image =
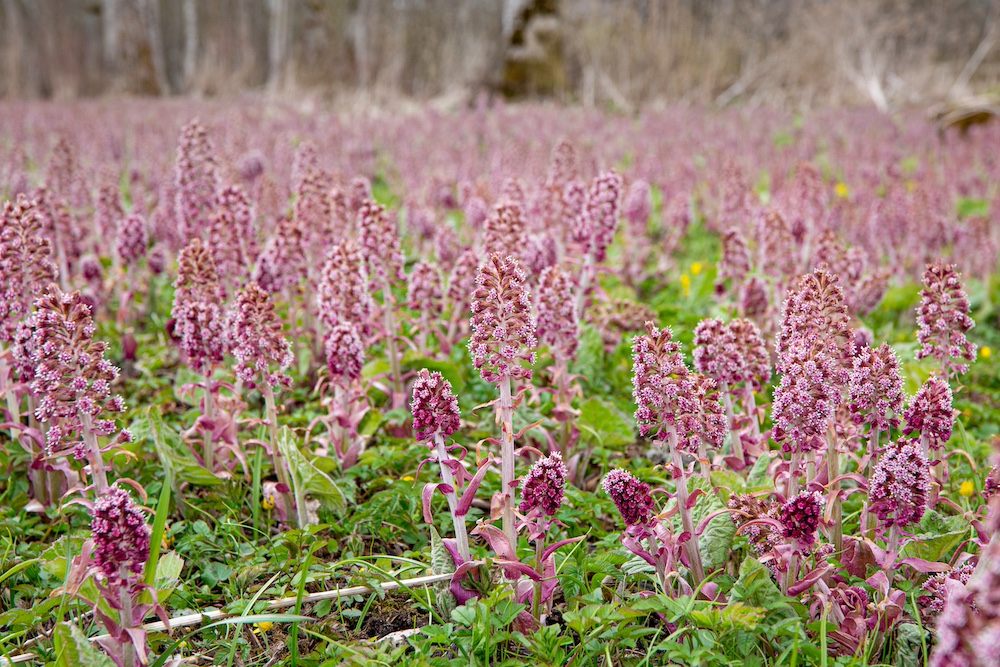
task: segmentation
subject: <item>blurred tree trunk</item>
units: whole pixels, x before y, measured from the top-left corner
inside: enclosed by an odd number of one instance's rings
[[[290,5],[288,0],[268,0],[268,5],[270,16],[268,31],[269,42],[267,86],[272,92],[284,88],[288,62],[288,38],[290,25]]]
[[[148,43],[153,71],[154,84],[157,94],[164,95],[170,92],[167,77],[163,40],[161,34],[161,20],[158,0],[138,0],[139,17],[146,33],[146,39]]]
[[[183,7],[184,45],[182,69],[185,87],[189,92],[193,86],[197,63],[199,39],[198,32],[198,18],[196,0],[184,0]]]
[[[103,0],[101,11],[102,27],[103,57],[105,71],[110,78],[109,84],[113,88],[117,83],[121,39],[122,33],[121,29],[122,23],[120,0]]]

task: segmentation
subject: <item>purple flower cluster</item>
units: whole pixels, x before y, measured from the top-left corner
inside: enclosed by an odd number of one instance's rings
[[[273,387],[290,384],[290,378],[281,372],[293,362],[292,346],[282,333],[282,323],[267,292],[255,282],[251,282],[237,293],[236,300],[227,322],[232,353],[237,362],[235,369],[236,376],[249,388],[253,389],[265,383]],[[271,364],[277,365],[277,370],[272,370]]]
[[[722,237],[722,256],[718,265],[718,279],[720,283],[720,288],[724,289],[723,281],[730,280],[734,287],[742,284],[751,271],[751,259],[746,240],[740,230],[736,228],[730,228]]]
[[[966,339],[966,333],[976,325],[968,314],[970,306],[959,275],[954,265],[938,262],[927,266],[923,276],[924,288],[921,292],[921,301],[917,308],[918,340],[922,347],[917,353],[917,359],[932,357],[940,361],[949,374],[962,374],[968,370],[968,364],[961,361],[974,361],[976,357],[976,345]]]
[[[348,322],[354,325],[362,337],[368,336],[371,332],[374,303],[368,289],[368,281],[364,258],[358,246],[353,241],[346,241],[332,247],[326,257],[318,287],[318,307],[320,319],[328,331],[342,322]]]
[[[180,346],[191,368],[199,372],[210,373],[212,368],[223,361],[226,349],[223,309],[224,293],[211,254],[199,238],[195,237],[181,252],[178,263],[178,276],[176,281],[172,315],[175,321],[174,331],[180,342]]]
[[[471,295],[475,288],[477,272],[479,264],[478,256],[471,250],[466,250],[459,255],[452,269],[448,281],[447,291],[445,295],[453,315],[458,308],[458,312],[464,310]]]
[[[121,204],[118,184],[111,184],[101,186],[95,203],[94,218],[97,230],[103,239],[111,238],[119,227],[121,219],[125,216]]]
[[[670,429],[674,429],[686,442],[686,436],[698,428],[688,428],[687,420],[701,411],[695,379],[690,373],[682,357],[679,344],[673,340],[670,328],[659,329],[651,322],[646,322],[647,333],[636,337],[633,342],[633,398],[637,406],[635,417],[642,435],[652,434],[658,438],[663,438]]]
[[[519,507],[519,511],[526,515],[534,511],[542,512],[547,516],[553,516],[560,508],[563,500],[565,484],[568,471],[558,451],[549,456],[538,460],[531,468],[522,483],[522,501]]]
[[[802,491],[782,505],[778,513],[778,520],[783,526],[783,536],[787,539],[797,540],[800,548],[809,549],[815,541],[817,531],[825,504],[823,497],[817,492]]]
[[[287,290],[296,290],[307,277],[307,246],[306,231],[296,217],[280,217],[274,234],[258,259],[252,277],[253,281],[270,293],[277,293]]]
[[[975,569],[975,563],[970,559],[960,566],[957,566],[946,572],[937,573],[926,580],[921,588],[926,594],[919,597],[920,607],[925,619],[939,615],[944,609],[948,597],[946,581],[950,579],[957,581],[964,585],[968,583]]]
[[[537,331],[540,341],[548,345],[556,358],[564,362],[574,358],[579,338],[579,328],[574,305],[573,280],[569,274],[557,265],[548,267],[541,273],[538,286]]]
[[[885,433],[890,427],[897,428],[904,400],[903,385],[898,358],[893,350],[887,343],[883,343],[879,348],[861,347],[854,357],[854,366],[849,377],[850,410],[855,424],[866,424]]]
[[[232,185],[222,189],[218,194],[218,204],[209,221],[207,244],[222,279],[230,286],[245,279],[247,268],[253,265],[258,256],[257,233],[254,224],[254,211],[246,191],[240,185]]]
[[[652,213],[652,201],[649,183],[641,178],[631,184],[624,199],[623,209],[624,215],[634,232],[642,236],[645,232],[646,226]]]
[[[909,436],[917,432],[928,440],[931,447],[936,448],[941,446],[951,438],[957,412],[953,407],[953,395],[949,384],[939,376],[933,374],[923,384],[910,401],[904,412],[903,434]]]
[[[781,505],[776,501],[766,501],[756,496],[749,494],[734,494],[730,498],[727,504],[729,509],[735,510],[731,517],[738,530],[752,521],[762,519],[777,519]],[[781,535],[770,525],[762,523],[748,526],[741,532],[754,548],[758,556],[761,557],[771,552],[781,542]]]
[[[471,299],[472,316],[470,322],[472,333],[468,345],[475,366],[487,382],[499,382],[504,376],[514,380],[531,379],[531,369],[523,366],[522,362],[534,363],[537,343],[534,321],[532,317],[530,296],[524,284],[526,277],[514,257],[493,253],[479,269]]]
[[[494,253],[504,253],[511,254],[519,258],[525,247],[527,239],[522,206],[516,201],[509,199],[504,199],[497,203],[485,222],[485,237],[484,250],[487,255]]]
[[[824,351],[817,351],[811,337],[804,337],[791,343],[784,353],[784,373],[774,393],[772,413],[774,439],[781,444],[784,452],[803,451],[815,451],[824,447],[828,426],[835,413],[842,396],[839,381],[843,378],[840,361]]]
[[[460,428],[460,415],[457,399],[452,391],[452,384],[436,371],[432,372],[422,368],[413,384],[410,408],[413,416],[413,427],[417,434],[417,438],[433,447],[435,438],[448,438]]]
[[[57,450],[61,444],[75,444],[74,457],[84,459],[85,451],[80,440],[84,418],[91,420],[93,432],[99,436],[111,436],[118,430],[114,419],[101,419],[102,414],[123,412],[125,408],[123,398],[111,395],[111,385],[118,378],[119,370],[104,357],[108,344],[93,339],[96,328],[91,316],[91,310],[78,291],[65,294],[52,284],[46,293],[35,304],[35,311],[29,319],[26,328],[30,333],[29,358],[25,361],[34,367],[34,376],[30,390],[39,399],[35,414],[38,421],[50,424],[46,436],[46,446],[49,451]]]
[[[410,309],[419,313],[429,321],[440,316],[443,311],[441,277],[440,272],[436,264],[432,262],[420,261],[414,267],[408,282],[407,305]]]
[[[694,331],[694,343],[697,347],[693,353],[694,368],[730,390],[742,382],[748,382],[753,389],[760,390],[771,379],[770,360],[762,334],[754,323],[745,319],[735,319],[727,325],[717,319],[711,318],[700,322]]]
[[[789,348],[796,342],[807,341],[809,347],[817,349],[838,360],[843,367],[836,380],[838,390],[846,386],[848,373],[852,365],[851,359],[853,334],[850,327],[850,318],[839,277],[820,267],[812,273],[801,276],[797,287],[789,292],[783,307],[781,326],[777,337],[778,369],[779,373],[786,373],[788,364],[798,363],[789,357]]]
[[[135,505],[127,491],[112,485],[97,498],[91,510],[91,529],[94,545],[93,556],[97,566],[108,580],[117,581],[130,578],[132,574],[141,574],[149,555],[151,529],[146,523],[144,515]]]
[[[649,485],[639,480],[629,472],[623,469],[613,469],[606,476],[602,483],[602,488],[612,499],[627,526],[646,526],[652,519],[656,506],[651,494]]]
[[[8,342],[14,340],[19,324],[27,316],[33,301],[51,281],[56,280],[56,267],[52,259],[52,244],[45,235],[34,203],[21,195],[15,204],[9,201],[4,204],[0,229],[0,340]]]
[[[364,362],[364,348],[355,325],[349,322],[343,322],[332,327],[327,334],[324,341],[324,348],[328,369],[332,378],[337,384],[346,385],[353,381],[360,379]]]
[[[613,240],[618,224],[621,193],[623,186],[623,178],[612,170],[600,174],[593,181],[588,191],[582,209],[573,222],[573,239],[583,247],[586,253],[592,253],[596,262],[604,261],[607,249]]]
[[[405,280],[404,267],[404,259],[400,246],[398,230],[385,208],[370,199],[366,199],[361,205],[358,214],[358,221],[361,245],[367,264],[369,278],[380,285],[385,280]]]
[[[887,527],[895,525],[902,527],[919,522],[925,511],[930,490],[930,473],[929,464],[918,443],[906,441],[894,444],[890,443],[881,456],[869,480],[869,499],[872,511],[876,513],[880,521]]]
[[[180,231],[181,243],[186,244],[194,236],[200,237],[208,225],[211,214],[215,208],[218,185],[214,150],[206,129],[195,118],[183,127],[179,141],[175,174],[177,227]]]
[[[143,216],[133,213],[120,219],[117,229],[115,248],[120,262],[123,267],[130,267],[146,254],[148,245],[148,236],[146,222]]]

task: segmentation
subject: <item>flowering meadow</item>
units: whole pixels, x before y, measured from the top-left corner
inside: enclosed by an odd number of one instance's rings
[[[0,108],[0,637],[0,664],[53,663],[63,667],[346,665],[1000,665],[1000,373],[990,354],[1000,347],[1000,126],[941,133],[921,117],[832,110],[799,117],[779,112],[664,109],[627,116],[543,106],[480,103],[468,110],[335,115],[262,103],[122,102],[6,103]]]

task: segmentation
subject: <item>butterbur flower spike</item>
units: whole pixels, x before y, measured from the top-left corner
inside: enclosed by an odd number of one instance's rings
[[[612,500],[617,508],[627,526],[645,526],[651,522],[656,507],[648,484],[642,482],[625,469],[613,469],[606,476],[602,483],[602,487]]]
[[[961,276],[956,270],[954,265],[938,262],[927,266],[923,276],[924,288],[921,292],[921,301],[917,308],[917,338],[922,347],[917,353],[917,359],[932,357],[941,363],[942,371],[949,376],[964,374],[968,369],[968,362],[975,361],[977,346],[966,339],[966,333],[976,325],[968,314],[970,306],[961,281]]]
[[[341,386],[345,386],[356,380],[360,379],[364,360],[364,349],[355,326],[350,323],[343,323],[334,327],[327,336],[324,345],[328,369],[334,382]]]
[[[783,527],[783,537],[797,541],[799,547],[808,550],[815,541],[817,531],[825,504],[823,497],[817,492],[802,491],[796,496],[786,501],[779,510],[778,518]]]
[[[436,437],[447,438],[457,431],[460,425],[460,418],[457,399],[452,392],[451,384],[438,372],[432,372],[422,369],[414,383],[410,407],[413,418],[413,426],[419,440],[432,446]]]
[[[151,531],[142,512],[136,507],[127,491],[117,486],[111,486],[97,498],[91,511],[91,530],[95,546],[93,556],[97,566],[107,579],[126,583],[141,573],[149,556],[150,538]]]
[[[476,367],[486,382],[498,382],[504,377],[514,380],[530,379],[532,370],[523,366],[522,362],[534,363],[537,343],[535,324],[532,318],[530,297],[524,284],[526,277],[514,258],[495,253],[480,267],[472,297],[472,317],[470,321],[472,332],[469,343],[469,349]]]
[[[524,479],[522,485],[522,502],[519,509],[521,513],[526,515],[532,512],[540,512],[547,516],[553,516],[558,510],[562,504],[566,479],[568,472],[560,454],[557,452],[549,456],[541,459],[534,464]]]
[[[957,412],[953,407],[953,394],[947,382],[938,376],[931,376],[924,383],[911,400],[904,412],[903,434],[908,436],[919,433],[926,452],[940,447],[951,438]]]
[[[881,457],[870,479],[869,496],[872,510],[886,527],[896,526],[903,527],[919,522],[925,511],[930,490],[930,473],[928,461],[917,444],[913,442],[902,442],[894,444],[890,443]]]
[[[228,327],[232,353],[237,362],[236,375],[251,389],[265,384],[271,387],[290,384],[290,378],[282,372],[294,361],[291,346],[283,334],[282,325],[268,294],[252,281],[237,294],[236,300],[228,319]]]
[[[199,372],[210,373],[213,366],[221,363],[224,357],[226,343],[222,305],[224,294],[212,256],[200,239],[196,238],[180,253],[172,314],[175,321],[175,334],[180,340],[180,345],[191,368]]]

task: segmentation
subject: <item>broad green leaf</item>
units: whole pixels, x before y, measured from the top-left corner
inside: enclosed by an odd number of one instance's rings
[[[406,355],[402,361],[402,367],[404,371],[418,371],[424,369],[431,371],[437,371],[447,380],[451,383],[454,394],[460,395],[465,385],[460,368],[454,363],[436,359]]]
[[[225,481],[201,466],[182,442],[178,433],[164,424],[160,415],[156,409],[150,408],[146,413],[149,424],[149,436],[163,466],[170,468],[177,480],[186,482],[199,486],[212,486],[221,484]]]
[[[433,574],[443,574],[455,572],[454,560],[433,524],[430,528],[431,534],[431,562]],[[452,611],[456,606],[455,596],[450,592],[450,582],[444,581],[433,585],[436,593],[437,605],[443,617],[450,617]]]
[[[916,623],[901,623],[897,625],[895,640],[895,658],[893,664],[897,667],[906,667],[923,664],[923,640],[930,644],[930,637],[921,637],[924,633]]]
[[[599,444],[608,447],[615,447],[629,444],[635,441],[634,428],[634,420],[610,403],[599,398],[594,397],[584,402],[580,409],[580,415],[576,424],[581,428],[592,434]]]
[[[382,415],[378,410],[371,408],[365,413],[360,422],[357,429],[359,435],[367,437],[373,436],[382,422]]]
[[[746,481],[745,488],[746,492],[751,492],[769,489],[773,488],[773,483],[768,474],[768,468],[772,460],[765,451],[756,461],[750,471]]]
[[[594,384],[603,374],[603,366],[606,355],[602,338],[600,334],[593,326],[585,325],[582,329],[579,342],[576,361],[570,367],[572,372],[579,375],[589,384]]]
[[[745,491],[746,482],[740,475],[729,469],[719,469],[711,472],[710,477],[713,486],[718,488],[722,496],[722,500],[728,501],[730,495],[742,493]]]
[[[289,466],[295,487],[300,493],[311,495],[318,499],[326,506],[331,509],[343,508],[346,503],[346,496],[339,486],[326,474],[313,465],[299,450],[294,436],[288,427],[283,427],[280,432],[277,445],[279,450]]]
[[[158,600],[161,605],[165,603],[174,589],[178,585],[185,561],[173,551],[162,554],[159,558],[153,585],[157,592]]]
[[[731,551],[736,527],[728,513],[715,516],[706,527],[704,532],[698,538],[700,551],[706,572],[717,569],[723,566],[728,558]],[[705,517],[714,512],[725,509],[725,506],[707,483],[700,476],[690,480],[692,489],[697,488],[703,489],[707,493],[700,497],[692,511],[692,517],[696,528]]]
[[[53,639],[56,656],[55,664],[59,667],[115,667],[113,660],[107,655],[91,644],[81,630],[71,623],[58,623],[54,630]]]
[[[787,601],[787,596],[783,596],[772,579],[770,571],[753,555],[748,555],[740,567],[738,579],[733,586],[730,596],[731,602],[743,602],[753,607],[761,607],[767,609],[770,615],[776,614],[778,618],[792,618],[795,614]]]
[[[906,543],[903,548],[901,554],[903,558],[914,557],[933,562],[940,561],[961,542],[968,537],[970,528],[967,522],[961,516],[952,516],[946,517],[933,510],[927,510],[924,515],[918,527],[913,531],[914,538]]]

